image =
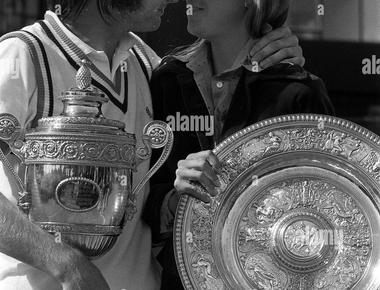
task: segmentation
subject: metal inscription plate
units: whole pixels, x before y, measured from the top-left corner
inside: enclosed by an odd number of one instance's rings
[[[62,180],[59,184],[56,189],[56,199],[59,205],[66,209],[70,211],[78,212],[82,212],[91,210],[95,208],[98,204],[102,198],[100,186],[95,182],[90,179],[85,178],[81,177],[73,177]]]
[[[175,240],[176,258],[182,280],[186,289],[330,289],[380,289],[380,213],[380,137],[351,122],[329,116],[315,115],[290,115],[275,118],[258,123],[235,134],[219,145],[214,151],[222,163],[222,172],[219,176],[222,186],[217,195],[209,205],[187,196],[182,197],[177,211]],[[205,192],[199,185],[197,190]]]

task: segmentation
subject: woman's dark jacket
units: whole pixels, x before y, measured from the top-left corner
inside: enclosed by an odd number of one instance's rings
[[[334,115],[334,110],[328,97],[323,81],[298,66],[289,64],[279,64],[256,74],[244,69],[233,97],[223,129],[222,135],[230,135],[250,125],[262,120],[280,115],[296,113],[314,113],[330,115]],[[192,71],[187,68],[185,63],[173,58],[167,58],[154,73],[151,82],[151,88],[153,104],[154,119],[167,121],[167,115],[176,116],[177,112],[182,116],[205,116],[209,114],[200,92],[194,80]],[[153,241],[157,242],[160,237],[160,212],[162,203],[165,196],[173,187],[178,160],[184,159],[191,153],[213,149],[213,136],[206,136],[205,132],[176,132],[174,134],[174,144],[173,149],[167,161],[151,179],[151,189],[144,212],[144,219],[152,227]],[[163,267],[163,274],[162,289],[183,289],[176,269],[171,236],[167,241],[158,258]],[[154,152],[152,159],[152,165],[158,158],[160,152]]]

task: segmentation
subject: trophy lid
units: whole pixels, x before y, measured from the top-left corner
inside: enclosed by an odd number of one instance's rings
[[[58,129],[79,131],[84,129],[88,130],[90,125],[92,130],[110,133],[114,130],[124,130],[125,124],[122,122],[105,118],[102,113],[102,105],[108,102],[108,98],[100,91],[91,85],[91,73],[88,61],[83,59],[81,65],[76,75],[76,87],[64,92],[59,98],[63,103],[64,106],[63,111],[60,116],[49,117],[40,119],[36,131],[43,131],[54,128]]]

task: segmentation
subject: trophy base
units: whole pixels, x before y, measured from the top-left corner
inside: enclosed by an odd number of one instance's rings
[[[112,248],[116,241],[122,230],[120,226],[111,226],[88,224],[71,224],[47,222],[33,222],[44,230],[55,235],[59,242],[62,242],[71,246],[79,250],[90,259],[95,259],[104,255]]]

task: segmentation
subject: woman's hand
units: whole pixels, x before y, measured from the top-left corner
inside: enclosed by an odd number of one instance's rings
[[[217,193],[217,188],[221,186],[217,176],[220,165],[218,158],[214,155],[212,151],[208,150],[188,155],[186,159],[178,162],[178,167],[176,171],[176,178],[174,184],[175,188],[179,194],[187,194],[207,203],[211,201],[210,196],[201,193],[197,191],[192,183],[195,181],[200,183],[207,191],[211,196],[215,196]]]
[[[257,62],[262,69],[264,69],[284,61],[302,66],[305,64],[305,60],[302,49],[299,45],[299,42],[297,36],[293,35],[291,31],[288,27],[281,27],[274,30],[272,28],[268,23],[263,31],[264,35],[263,37],[259,39],[250,52],[251,60]]]

